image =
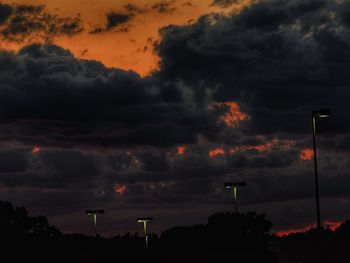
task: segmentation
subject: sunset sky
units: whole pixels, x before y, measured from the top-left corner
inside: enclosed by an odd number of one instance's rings
[[[33,215],[43,214],[64,232],[92,233],[93,229],[89,218],[83,213],[87,209],[105,209],[107,213],[98,219],[101,234],[108,235],[138,231],[137,217],[155,217],[151,227],[154,232],[173,226],[205,223],[207,217],[214,212],[233,209],[232,193],[223,187],[225,181],[246,181],[249,187],[239,190],[240,210],[264,213],[274,224],[273,230],[281,234],[309,228],[315,223],[315,211],[311,113],[314,109],[331,108],[332,118],[319,120],[317,134],[322,220],[333,227],[350,217],[350,125],[348,121],[350,90],[350,17],[350,2],[326,0],[133,0],[22,0],[1,1],[0,7],[0,199],[12,201],[16,206],[26,206]]]
[[[250,0],[240,1],[229,6],[213,5],[211,0],[177,1],[172,0],[160,1],[139,0],[135,1],[123,0],[82,0],[42,1],[25,0],[14,2],[19,5],[27,5],[46,6],[43,12],[63,17],[80,18],[82,31],[73,35],[60,35],[54,36],[53,43],[70,50],[77,58],[98,60],[108,67],[114,67],[126,70],[133,70],[142,75],[146,75],[157,69],[159,60],[158,56],[154,53],[153,46],[160,38],[159,29],[171,24],[184,25],[192,23],[202,15],[213,12],[228,13],[238,12],[244,6],[250,3]],[[28,44],[40,41],[45,43],[44,39],[40,39],[35,33],[18,43],[3,39],[2,47],[9,50],[16,50]],[[129,16],[126,21],[100,33],[92,33],[98,28],[105,29],[108,22],[108,15],[112,12],[125,16]],[[12,0],[1,3],[13,4]]]

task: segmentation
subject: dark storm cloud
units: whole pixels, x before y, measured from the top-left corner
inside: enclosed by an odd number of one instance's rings
[[[228,7],[232,5],[240,2],[240,0],[214,0],[212,4],[212,5],[217,6],[224,8]]]
[[[33,6],[35,5],[28,5],[25,4],[21,5],[17,5],[15,9],[17,14],[40,14],[45,8],[45,6],[43,5],[39,5]]]
[[[163,1],[158,2],[152,6],[152,10],[153,9],[160,13],[170,14],[176,11],[176,7],[174,5],[176,4],[176,0],[168,0],[170,1],[165,0]]]
[[[241,13],[232,16],[208,15],[201,18],[194,24],[185,26],[169,26],[161,30],[163,40],[155,47],[161,59],[160,77],[167,80],[180,81],[191,87],[196,96],[204,99],[207,90],[212,90],[212,99],[226,101],[231,100],[240,101],[251,116],[250,129],[258,133],[293,132],[308,132],[311,108],[331,107],[333,112],[332,127],[339,132],[349,131],[349,125],[341,120],[349,113],[346,100],[350,96],[348,87],[350,80],[347,71],[350,59],[350,49],[349,26],[345,19],[349,5],[344,2],[323,1],[261,1],[244,8]]]
[[[0,25],[2,24],[12,15],[13,11],[13,10],[12,6],[5,4],[0,3]]]
[[[56,177],[56,181],[59,178],[72,182],[82,180],[80,179],[86,180],[99,174],[99,170],[97,165],[94,161],[94,157],[80,152],[68,151],[64,152],[60,151],[49,151],[42,153],[40,157],[43,165]]]
[[[121,14],[114,12],[109,12],[107,15],[107,23],[106,27],[108,31],[109,30],[115,27],[125,23],[129,21],[131,19],[131,15],[125,14]]]
[[[43,187],[43,189],[46,185],[47,179],[36,174],[28,173],[24,172],[26,173],[14,173],[9,175],[7,174],[0,174],[0,177],[1,185],[7,187],[17,187],[21,186],[28,187],[39,187],[37,188]]]
[[[294,200],[302,200],[314,198],[314,180],[312,172],[309,170],[300,170],[297,172],[290,172],[287,174],[281,171],[270,172],[266,171],[260,171],[258,176],[253,177],[248,181],[250,186],[244,190],[245,195],[243,203],[250,204],[280,202]],[[322,198],[335,198],[340,197],[347,198],[349,197],[350,189],[348,182],[349,181],[348,177],[349,173],[344,174],[338,173],[337,175],[329,176],[322,176],[320,182],[320,192]]]
[[[74,151],[46,150],[43,152],[33,153],[29,150],[19,149],[15,149],[0,152],[0,184],[12,187],[26,187],[59,188],[65,188],[76,187],[79,189],[90,189],[95,187],[98,180],[98,176],[101,172],[98,166],[98,159],[96,156]]]
[[[172,26],[162,30],[163,37],[157,48],[162,60],[160,71],[152,77],[142,78],[135,73],[106,68],[98,62],[77,60],[67,51],[55,46],[42,46],[34,45],[23,49],[17,54],[2,52],[1,57],[1,112],[2,118],[1,137],[5,140],[16,140],[26,144],[59,147],[85,146],[132,147],[143,145],[167,147],[196,142],[198,134],[207,132],[208,138],[217,139],[219,132],[215,118],[209,116],[204,100],[237,100],[241,102],[242,108],[251,115],[251,120],[244,125],[244,132],[227,135],[231,145],[246,144],[248,139],[255,140],[253,136],[247,136],[245,132],[252,134],[285,131],[305,131],[310,125],[305,103],[319,106],[321,99],[326,104],[326,96],[331,86],[341,108],[345,104],[347,78],[330,80],[330,74],[317,74],[329,64],[323,62],[325,50],[320,47],[334,48],[320,37],[322,32],[332,32],[331,27],[337,28],[344,20],[344,6],[339,20],[331,20],[325,11],[326,7],[340,12],[339,5],[317,1],[306,3],[299,0],[284,6],[280,1],[269,1],[252,5],[235,16],[206,16],[190,26]],[[264,156],[232,155],[230,167],[289,167],[298,156],[294,154],[270,153]],[[170,164],[173,174],[181,173],[185,178],[192,173],[207,174],[208,164],[208,153],[204,152],[205,157]],[[146,172],[153,172],[157,169],[167,171],[169,164],[151,155],[143,158]],[[227,163],[220,168],[222,173],[227,170]],[[337,59],[332,67],[341,68]],[[315,57],[310,57],[309,50],[314,50]],[[339,30],[345,40],[345,31]],[[301,83],[301,88],[293,82]],[[309,18],[315,23],[312,27]],[[24,8],[22,13],[30,12]],[[33,10],[29,13],[43,12]],[[327,83],[322,80],[329,77]],[[297,57],[298,52],[303,55]]]
[[[226,148],[224,154],[215,156],[210,156],[209,151],[213,149],[214,145],[200,145],[202,146],[189,147],[183,155],[179,155],[176,149],[162,150],[157,149],[149,150],[137,151],[133,153],[123,153],[116,155],[110,155],[108,158],[108,165],[112,167],[109,174],[107,174],[108,180],[124,184],[146,183],[145,184],[159,183],[165,180],[173,182],[178,182],[195,179],[198,180],[204,180],[221,181],[226,174],[237,173],[237,171],[246,169],[251,170],[257,169],[264,170],[274,174],[274,170],[283,169],[287,174],[287,169],[300,166],[299,151],[293,147],[286,149],[280,149],[278,145],[265,151],[261,152],[254,150],[245,150],[235,153],[230,153],[230,148]],[[333,164],[333,160],[328,163]]]
[[[177,0],[173,0],[169,1],[161,1],[154,4],[150,6],[150,5],[146,4],[142,6],[129,3],[123,6],[124,12],[109,11],[106,15],[106,25],[102,27],[99,26],[90,31],[90,34],[96,34],[109,32],[113,30],[115,32],[124,32],[124,33],[128,32],[130,27],[130,23],[137,15],[149,13],[153,11],[164,14],[172,14],[177,9],[175,6]]]
[[[127,13],[128,14],[133,16],[137,14],[144,14],[149,12],[150,10],[148,4],[146,4],[143,6],[138,5],[129,3],[129,4],[124,5],[124,8]]]
[[[167,158],[167,154],[162,151],[156,150],[152,150],[154,151],[148,151],[142,152],[136,156],[140,159],[140,160],[143,166],[143,170],[151,172],[157,172],[168,171],[169,169],[169,164]]]
[[[139,11],[139,7],[133,4],[129,4],[131,3],[124,5],[124,9],[129,13],[139,12],[137,11]]]
[[[45,12],[45,6],[41,5],[40,6],[30,5],[18,5],[8,6],[2,5],[0,12],[4,14],[4,18],[0,18],[0,20],[4,26],[2,29],[1,34],[4,39],[8,41],[14,41],[19,42],[27,40],[30,37],[37,37],[50,43],[54,37],[61,35],[73,36],[83,31],[82,23],[78,14],[76,17],[63,17]]]
[[[7,174],[25,172],[29,166],[28,157],[28,153],[26,153],[22,151],[21,152],[13,150],[4,150],[0,151],[0,174]]]
[[[16,124],[24,134],[17,135],[21,140],[32,140],[25,133],[31,133],[33,139],[49,145],[54,141],[69,145],[75,142],[80,145],[85,143],[122,146],[146,144],[157,146],[169,146],[196,141],[197,134],[208,130],[208,136],[216,137],[215,118],[209,121],[203,101],[218,100],[235,100],[240,102],[243,111],[248,112],[252,119],[241,127],[251,133],[298,132],[308,132],[310,119],[309,112],[312,107],[331,106],[334,116],[330,121],[337,132],[348,132],[348,125],[342,121],[343,114],[347,112],[346,101],[349,92],[345,85],[350,81],[346,72],[348,43],[345,19],[347,5],[321,1],[294,1],[286,5],[279,1],[263,1],[246,8],[240,14],[233,16],[205,16],[190,26],[170,26],[162,30],[163,38],[156,48],[162,60],[160,71],[151,77],[141,78],[135,73],[109,69],[94,61],[78,61],[68,51],[52,46],[29,46],[16,54],[1,52],[2,80],[2,118],[8,120],[17,119]],[[42,13],[42,8],[18,8],[17,14]],[[92,131],[90,123],[99,122]],[[335,11],[334,16],[329,15],[329,10]],[[340,58],[339,50],[344,50]],[[192,111],[193,105],[198,108]],[[209,128],[208,122],[214,126]]]
[[[270,168],[270,169],[282,167],[284,168],[289,167],[293,164],[293,162],[297,161],[299,157],[297,152],[296,154],[294,150],[290,152],[278,150],[277,149],[270,152],[258,153],[251,153],[247,152],[233,155],[229,157],[230,162],[230,166],[236,168]]]
[[[127,27],[119,28],[118,32],[126,32],[128,31],[128,27],[126,24],[131,21],[134,15],[134,6],[132,5],[127,5],[125,9],[129,12],[126,14],[119,13],[112,11],[108,12],[106,15],[106,24],[105,28],[98,27],[94,29],[89,33],[94,34],[96,34],[105,32],[113,30],[118,27],[126,26]]]
[[[1,66],[0,81],[1,120],[3,124],[0,128],[2,138],[17,137],[13,139],[33,145],[54,146],[70,147],[74,145],[109,146],[127,146],[147,145],[167,147],[181,143],[192,143],[196,141],[198,132],[208,130],[216,130],[216,123],[214,116],[209,117],[207,109],[197,109],[191,105],[187,105],[181,101],[181,96],[176,97],[179,92],[176,87],[164,88],[154,78],[142,78],[134,72],[106,68],[101,63],[75,59],[70,52],[56,46],[47,46],[34,45],[23,48],[16,54],[5,52],[0,53]]]

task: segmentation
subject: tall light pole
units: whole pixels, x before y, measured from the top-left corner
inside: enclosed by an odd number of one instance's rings
[[[96,237],[100,236],[98,235],[97,226],[97,214],[103,214],[106,212],[103,210],[87,210],[86,213],[87,215],[92,216],[93,223]]]
[[[237,192],[237,188],[240,187],[246,187],[247,185],[247,183],[245,182],[236,182],[234,183],[230,182],[226,182],[228,183],[224,183],[224,187],[228,189],[232,189],[234,197],[235,213],[238,214],[238,207]]]
[[[149,246],[149,236],[147,230],[147,224],[153,220],[153,218],[149,217],[145,218],[138,218],[137,221],[139,223],[143,223],[144,234],[145,238],[146,248],[150,247]]]
[[[317,225],[317,229],[320,229],[321,227],[320,205],[319,194],[318,170],[317,161],[316,139],[316,123],[318,118],[329,118],[330,116],[330,109],[319,109],[321,110],[316,110],[312,111],[312,120],[313,136],[313,140],[314,160],[314,164],[315,184],[316,204]]]

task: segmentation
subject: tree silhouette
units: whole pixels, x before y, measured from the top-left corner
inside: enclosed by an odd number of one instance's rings
[[[208,230],[208,235],[211,240],[212,246],[218,249],[220,248],[227,249],[231,248],[232,249],[260,248],[265,249],[267,248],[267,243],[268,233],[272,226],[272,223],[266,220],[264,215],[258,215],[252,212],[248,212],[247,214],[225,213],[218,213],[209,217],[207,226]]]
[[[14,239],[18,240],[31,239],[39,239],[37,240],[51,239],[59,237],[63,234],[55,227],[50,225],[45,217],[41,216],[35,217],[30,217],[27,210],[22,207],[15,207],[10,203],[6,201],[0,201],[0,239]]]
[[[272,223],[266,220],[264,215],[258,215],[252,212],[246,214],[226,213],[217,213],[209,217],[207,225],[198,225],[190,227],[174,227],[163,232],[160,238],[160,249],[163,253],[179,260],[183,258],[197,259],[200,255],[202,261],[214,261],[231,259],[234,254],[234,258],[240,262],[251,262],[259,260],[259,262],[275,262],[274,258],[268,250],[268,241],[269,237],[268,232],[272,227]]]
[[[345,221],[338,229],[336,229],[335,233],[337,237],[341,238],[345,238],[350,239],[350,220]]]

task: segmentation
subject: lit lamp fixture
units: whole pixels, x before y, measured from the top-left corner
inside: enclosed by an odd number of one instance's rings
[[[96,237],[100,236],[98,235],[97,226],[97,214],[103,214],[106,212],[103,210],[87,210],[86,213],[87,215],[92,216],[94,228]]]
[[[228,183],[224,183],[224,187],[228,189],[232,189],[233,190],[234,198],[235,212],[237,215],[238,211],[238,207],[237,192],[237,188],[240,187],[246,187],[247,185],[247,183],[245,182],[236,182],[234,183],[230,182],[226,182]]]
[[[317,119],[322,118],[329,118],[330,116],[330,109],[319,109],[321,110],[316,110],[312,111],[312,119],[313,137],[313,141],[314,159],[314,163],[315,183],[316,205],[317,225],[317,229],[320,229],[321,227],[320,205],[319,196],[319,192],[318,173],[317,160],[316,139],[316,131]]]
[[[149,217],[145,218],[138,218],[137,221],[139,223],[143,223],[144,233],[146,245],[146,248],[148,248],[149,244],[148,245],[149,241],[149,236],[147,230],[147,224],[152,221],[153,221],[153,218]]]

